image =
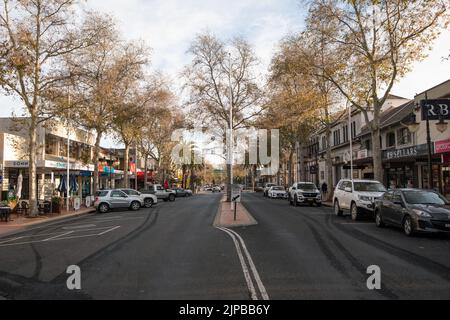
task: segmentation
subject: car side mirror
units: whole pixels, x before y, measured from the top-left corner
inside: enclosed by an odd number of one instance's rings
[[[352,188],[348,187],[347,186],[344,190],[345,192],[352,193]]]

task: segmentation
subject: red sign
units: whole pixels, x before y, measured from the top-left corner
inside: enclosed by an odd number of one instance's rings
[[[445,140],[436,142],[435,143],[435,153],[437,153],[437,154],[450,152],[450,139]]]

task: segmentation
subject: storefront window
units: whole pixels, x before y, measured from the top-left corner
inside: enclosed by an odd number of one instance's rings
[[[412,140],[411,133],[408,128],[402,128],[397,131],[398,142],[398,145],[403,145],[410,144]]]
[[[57,151],[58,143],[58,139],[54,136],[47,134],[45,138],[45,150],[46,154],[51,155],[57,156],[58,154],[58,149]]]
[[[395,133],[393,132],[389,132],[388,134],[387,132],[386,139],[386,145],[388,148],[391,147],[395,147]]]

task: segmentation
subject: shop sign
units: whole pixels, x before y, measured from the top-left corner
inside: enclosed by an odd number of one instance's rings
[[[447,140],[435,142],[435,151],[437,154],[450,152],[450,139],[447,139]]]
[[[45,161],[45,167],[50,168],[63,169],[67,169],[67,164],[66,162],[48,161],[49,160]],[[77,170],[92,171],[94,170],[93,165],[83,165],[76,163],[70,163],[70,165],[69,169],[72,170]]]
[[[28,168],[29,166],[29,161],[5,161],[5,167],[12,168]]]
[[[368,158],[368,150],[366,149],[362,149],[364,150],[359,150],[357,154],[357,159],[364,159]]]
[[[396,149],[388,150],[383,151],[383,159],[385,160],[398,159],[408,157],[416,157],[422,155],[426,155],[427,153],[428,147],[427,149],[427,144],[423,144],[423,145],[414,146],[400,149]]]
[[[427,118],[427,110],[428,112],[428,120],[440,120],[440,116],[445,120],[450,120],[450,99],[440,99],[436,100],[421,100],[422,112],[422,119],[424,122]]]

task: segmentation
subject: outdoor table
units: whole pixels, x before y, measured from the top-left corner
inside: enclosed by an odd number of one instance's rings
[[[0,221],[3,221],[8,222],[10,219],[11,208],[9,207],[0,207]]]

